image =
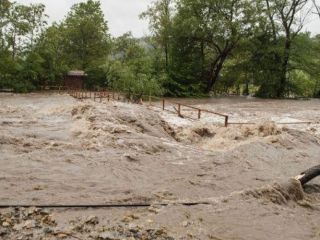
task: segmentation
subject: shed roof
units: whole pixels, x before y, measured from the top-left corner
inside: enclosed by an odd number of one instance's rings
[[[73,71],[69,71],[67,75],[68,76],[86,76],[85,72],[80,70],[71,70]]]

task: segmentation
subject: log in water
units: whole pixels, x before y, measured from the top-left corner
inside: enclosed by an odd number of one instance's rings
[[[300,181],[302,185],[304,185],[320,175],[320,165],[318,165],[316,166],[311,168],[302,173],[298,176],[295,178]]]

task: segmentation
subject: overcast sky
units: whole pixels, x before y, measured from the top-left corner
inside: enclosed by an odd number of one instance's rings
[[[131,31],[135,37],[140,37],[148,34],[148,26],[147,22],[139,19],[139,14],[145,10],[146,10],[148,5],[153,1],[151,0],[101,0],[102,6],[105,16],[108,21],[108,25],[111,33],[113,36],[117,36],[121,35],[126,32]],[[58,21],[62,20],[69,10],[73,4],[85,1],[86,0],[16,0],[16,2],[25,4],[28,3],[42,3],[46,5],[46,11],[49,16],[50,23],[54,21]],[[316,16],[308,20],[305,30],[311,31],[314,34],[320,34],[320,22],[319,17]]]

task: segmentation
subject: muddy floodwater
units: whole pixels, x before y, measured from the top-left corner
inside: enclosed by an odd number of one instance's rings
[[[4,208],[0,210],[0,239],[184,239],[247,240],[320,239],[320,179],[315,179],[304,188],[292,178],[307,169],[320,163],[320,100],[263,100],[251,98],[174,99],[170,100],[229,115],[229,126],[224,128],[224,120],[221,116],[205,113],[197,120],[197,113],[186,107],[181,108],[182,118],[174,113],[176,106],[168,101],[165,106],[168,111],[161,111],[162,102],[140,105],[109,101],[77,100],[66,94],[37,94],[22,95],[0,94],[0,205],[90,205],[111,204],[124,206],[109,208],[50,208],[46,209],[28,208]],[[140,207],[124,207],[132,204],[145,205]]]

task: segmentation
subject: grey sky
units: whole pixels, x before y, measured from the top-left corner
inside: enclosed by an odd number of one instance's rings
[[[101,0],[102,6],[105,16],[107,20],[110,31],[113,36],[118,36],[128,31],[132,31],[133,35],[139,37],[144,35],[148,33],[148,26],[147,22],[139,19],[139,15],[142,11],[146,10],[147,6],[153,1],[151,0]],[[58,21],[62,20],[66,15],[70,9],[73,4],[86,1],[84,0],[16,0],[16,2],[25,4],[32,3],[42,3],[46,5],[46,12],[49,16],[49,22]]]
[[[152,0],[101,0],[102,6],[105,16],[108,21],[110,31],[113,36],[118,36],[126,32],[131,31],[135,37],[145,36],[148,32],[148,26],[147,22],[139,19],[139,14],[146,9],[149,4],[151,4]],[[42,3],[46,5],[46,11],[50,18],[49,17],[50,22],[62,20],[69,10],[73,4],[85,1],[86,0],[15,0],[19,3]],[[310,31],[314,34],[320,34],[320,22],[319,17],[315,16],[308,20],[308,24],[306,25],[305,30]],[[320,4],[320,0],[316,0],[319,2]]]

